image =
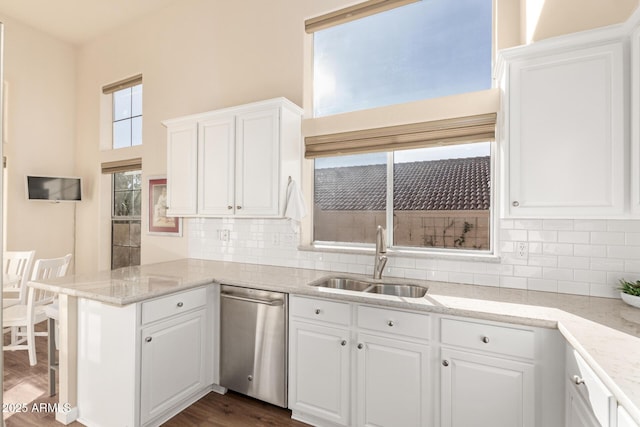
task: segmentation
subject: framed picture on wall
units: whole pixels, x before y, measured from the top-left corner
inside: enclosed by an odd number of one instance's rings
[[[149,201],[149,213],[148,230],[149,234],[180,236],[182,235],[182,218],[176,217],[166,217],[167,209],[167,181],[166,177],[151,177],[148,179]]]

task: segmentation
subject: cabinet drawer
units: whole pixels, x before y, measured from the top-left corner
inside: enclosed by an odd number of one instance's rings
[[[207,301],[206,288],[199,288],[192,290],[178,293],[170,295],[150,301],[142,303],[142,324],[149,323],[191,310],[206,305]]]
[[[529,358],[535,358],[535,335],[533,331],[501,326],[466,321],[462,321],[450,319],[442,319],[441,324],[441,340],[443,344],[465,347],[482,351],[497,353],[510,356]]]
[[[367,306],[357,306],[357,323],[358,327],[397,335],[401,335],[423,339],[429,339],[430,335],[430,317],[427,315]]]
[[[289,308],[291,316],[320,321],[333,323],[348,326],[350,323],[350,304],[339,302],[320,299],[292,296],[290,296],[290,306]]]
[[[567,353],[567,358],[566,371],[570,384],[583,399],[598,421],[604,427],[616,427],[612,421],[615,417],[617,409],[617,404],[616,400],[612,394],[586,362],[573,348],[569,347]]]

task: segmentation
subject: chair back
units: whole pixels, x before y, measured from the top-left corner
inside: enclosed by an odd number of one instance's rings
[[[19,293],[18,300],[19,303],[26,303],[26,285],[30,278],[35,255],[35,251],[5,251],[3,254],[3,274],[8,277],[19,277],[15,291]]]
[[[31,281],[36,281],[50,279],[65,276],[72,257],[72,254],[68,254],[63,257],[47,259],[40,259],[36,260],[33,270]],[[30,287],[28,297],[28,305],[32,310],[34,306],[52,303],[56,295],[54,292],[47,291]]]

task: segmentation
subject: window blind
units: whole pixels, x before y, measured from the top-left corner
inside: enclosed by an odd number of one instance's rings
[[[103,86],[102,90],[103,94],[108,94],[130,87],[135,86],[142,83],[142,74],[137,74],[139,75],[134,76]]]
[[[101,164],[101,170],[102,174],[111,174],[119,172],[123,172],[142,169],[142,158],[133,158],[131,159],[121,160],[109,162],[105,162]]]
[[[387,127],[305,137],[305,158],[311,158],[371,152],[389,151],[485,141],[495,139],[496,112],[478,115]]]
[[[305,32],[310,33],[358,19],[394,8],[418,1],[420,0],[369,0],[358,4],[319,16],[305,21]]]

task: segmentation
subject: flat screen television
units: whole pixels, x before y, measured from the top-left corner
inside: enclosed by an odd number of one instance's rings
[[[65,201],[82,201],[82,182],[80,177],[58,177],[32,176],[28,175],[26,178],[26,184],[27,198],[31,200],[52,201],[56,202]]]

